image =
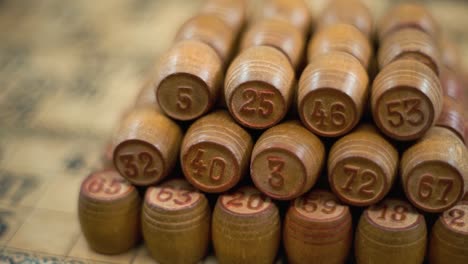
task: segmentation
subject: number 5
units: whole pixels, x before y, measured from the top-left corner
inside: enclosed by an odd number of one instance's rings
[[[179,87],[177,90],[177,107],[182,110],[186,110],[190,108],[192,103],[192,88],[186,87]]]

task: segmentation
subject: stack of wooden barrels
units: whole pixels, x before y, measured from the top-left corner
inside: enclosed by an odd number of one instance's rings
[[[197,14],[180,27],[173,45],[161,58],[131,109],[124,114],[104,157],[108,162],[105,168],[88,176],[82,184],[79,201],[79,216],[82,230],[91,248],[100,253],[115,254],[129,250],[142,239],[151,255],[160,263],[196,263],[212,252],[220,263],[272,263],[279,257],[290,263],[424,263],[468,263],[468,202],[462,198],[468,193],[468,153],[464,140],[468,140],[467,105],[463,101],[468,91],[463,85],[456,45],[447,39],[427,9],[419,4],[399,4],[388,11],[375,26],[371,12],[358,0],[332,0],[318,18],[313,19],[304,0],[267,0],[247,24],[247,0],[208,0]]]

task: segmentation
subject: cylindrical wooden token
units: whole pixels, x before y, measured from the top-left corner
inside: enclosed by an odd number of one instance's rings
[[[278,210],[275,204],[269,198],[265,196],[256,189],[252,187],[242,187],[235,192],[219,196],[214,210],[212,222],[212,240],[216,257],[220,264],[250,264],[271,264],[274,262],[280,242],[280,220]]]
[[[292,24],[302,32],[303,36],[306,36],[311,28],[312,20],[310,12],[306,2],[303,0],[266,0],[262,10],[261,18],[271,18],[280,19]]]
[[[417,143],[405,151],[401,160],[401,174],[403,187],[407,197],[416,207],[427,212],[442,212],[460,201],[468,189],[468,154],[466,148],[461,140],[451,131],[445,128],[439,127],[434,127]]]
[[[464,143],[465,139],[465,113],[463,107],[459,101],[453,98],[448,96],[444,96],[443,103],[443,108],[440,116],[435,125],[451,129]]]
[[[345,134],[355,127],[362,115],[363,110],[368,94],[368,76],[366,71],[359,61],[353,56],[347,53],[338,51],[334,51],[315,57],[312,61],[305,69],[300,78],[298,92],[298,110],[303,124],[310,130],[319,135],[329,137],[337,137]]]
[[[338,140],[331,149],[328,161],[328,178],[333,192],[345,203],[356,206],[366,206],[374,204],[384,198],[391,188],[396,177],[398,161],[398,151],[370,125],[362,125],[353,132]]]
[[[439,117],[442,110],[443,99],[441,86],[438,77],[429,67],[422,63],[414,60],[405,59],[392,62],[380,71],[373,83],[371,91],[371,104],[373,117],[374,121],[381,131],[388,136],[398,140],[413,140],[419,138],[429,129],[433,126]]]
[[[152,77],[150,79],[146,81],[137,96],[134,103],[133,108],[151,108],[155,111],[159,113],[163,113],[156,98],[156,95],[154,91],[154,87],[153,85],[154,81]]]
[[[198,191],[186,181],[182,179],[173,179],[155,187],[151,187],[147,189],[142,213],[142,227],[143,235],[147,249],[153,257],[159,263],[197,263],[206,255],[210,241],[210,222],[211,220],[208,202],[204,195]]]
[[[468,263],[468,202],[463,202],[444,212],[439,218],[435,225],[433,226],[431,236],[429,248],[429,263],[434,264],[450,263],[451,264],[464,264]]]
[[[272,198],[282,200],[288,200],[296,198],[309,190],[315,183],[323,166],[325,151],[324,147],[320,139],[301,126],[299,122],[287,122],[271,128],[262,134],[255,145],[252,154],[250,169],[251,176],[254,183],[258,189]]]
[[[355,250],[356,262],[359,264],[373,263],[392,264],[396,263],[405,264],[412,264],[423,263],[425,254],[427,237],[426,223],[424,217],[420,214],[409,203],[399,200],[387,199],[377,205],[374,205],[364,211],[361,217],[357,228],[355,240]]]
[[[384,15],[379,24],[378,33],[380,41],[382,41],[390,34],[396,31],[406,28],[413,28],[424,32],[430,35],[434,39],[438,39],[438,34],[439,28],[437,23],[431,14],[423,5],[414,3],[403,3],[396,6]]]
[[[366,6],[359,0],[332,0],[328,5],[323,12],[317,23],[317,29],[321,29],[327,27],[331,25],[344,23],[352,25],[359,29],[365,36],[370,39],[373,32],[373,18],[371,13],[367,6]]]
[[[368,68],[372,52],[372,48],[370,43],[366,36],[354,26],[347,24],[334,24],[336,25],[331,25],[320,30],[313,36],[308,46],[308,61],[310,62],[318,55],[330,52],[331,51],[341,51],[346,52],[352,55],[360,61],[364,68]]]
[[[298,198],[291,204],[286,215],[283,230],[283,241],[286,252],[288,263],[294,264],[299,263],[320,263],[341,264],[346,262],[352,243],[352,237],[353,235],[351,214],[348,206],[342,205],[332,193],[321,190],[317,190],[309,192],[305,195]]]
[[[197,40],[206,43],[214,49],[220,57],[224,64],[227,62],[232,54],[235,37],[234,32],[219,16],[212,14],[199,14],[188,20],[179,30],[176,37],[177,42],[184,40]]]
[[[457,44],[453,40],[446,36],[443,36],[439,42],[439,45],[441,53],[441,60],[442,64],[449,68],[450,70],[454,71],[458,71],[460,68],[462,63],[461,60],[463,57]]]
[[[292,101],[292,97],[294,93],[295,75],[293,68],[288,59],[283,53],[273,47],[265,46],[254,46],[243,51],[234,59],[227,72],[225,82],[225,96],[228,108],[234,118],[243,126],[255,129],[264,129],[272,126],[280,122],[284,117],[288,111]]]
[[[223,67],[222,62],[215,50],[208,45],[196,40],[187,40],[175,44],[160,60],[154,85],[157,99],[160,106],[165,113],[172,118],[179,120],[191,120],[199,117],[210,110],[218,97],[221,88]]]
[[[436,42],[431,37],[431,36],[424,32],[413,28],[409,28],[396,31],[386,37],[381,43],[378,54],[379,69],[383,69],[387,65],[395,60],[407,58],[410,59],[417,60],[425,64],[430,68],[438,75],[440,72],[440,67],[439,63],[440,57],[439,50]]]
[[[81,186],[79,198],[78,214],[82,232],[87,241],[90,248],[99,253],[106,254],[118,254],[123,253],[136,245],[140,238],[140,199],[137,190],[117,172],[113,170],[106,170],[93,173],[84,180]]]
[[[200,11],[201,14],[213,14],[224,20],[230,27],[233,31],[236,36],[239,33],[245,23],[247,10],[247,4],[245,0],[207,0],[202,7]]]
[[[464,101],[465,93],[465,88],[459,75],[453,71],[443,66],[440,76],[441,88],[442,86],[444,96],[448,96],[453,98],[458,101],[463,102]]]
[[[236,124],[226,111],[218,111],[201,118],[193,123],[187,132],[182,144],[180,157],[183,171],[186,178],[190,182],[197,188],[206,192],[222,192],[228,190],[238,183],[247,171],[253,144],[251,137],[243,128]]]
[[[272,19],[265,19],[257,22],[248,29],[243,38],[241,45],[242,49],[245,49],[254,46],[258,46],[262,45],[274,47],[283,52],[288,58],[295,70],[301,61],[305,43],[305,39],[301,31],[292,24],[286,21],[270,18]]]
[[[115,146],[113,154],[113,161],[116,169],[128,180],[134,184],[139,185],[149,185],[158,182],[167,176],[176,163],[182,138],[182,132],[178,125],[164,115],[160,114],[149,108],[140,108],[128,113],[122,121],[118,130],[114,137],[113,145]]]

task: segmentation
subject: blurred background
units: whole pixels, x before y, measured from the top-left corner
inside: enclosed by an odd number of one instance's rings
[[[183,22],[193,15],[204,0],[84,0],[74,1],[52,0],[0,0],[0,250],[4,247],[63,255],[73,253],[75,245],[80,238],[79,228],[76,224],[76,202],[80,182],[89,171],[99,166],[99,161],[109,137],[122,112],[131,104],[159,56],[170,47],[177,30]],[[423,2],[433,13],[446,35],[458,44],[464,68],[468,70],[468,0],[432,0]],[[64,249],[59,245],[50,252],[51,244],[41,247],[48,234],[38,234],[37,244],[32,244],[29,237],[44,224],[57,225],[55,229],[60,229],[63,222],[72,223],[73,227],[63,227]],[[373,12],[375,21],[393,4],[407,1],[363,0]],[[328,1],[324,0],[308,0],[313,15],[317,17]],[[252,15],[261,1],[250,1]]]

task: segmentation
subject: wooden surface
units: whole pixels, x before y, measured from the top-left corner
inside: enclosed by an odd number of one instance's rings
[[[94,253],[88,249],[78,224],[77,205],[80,184],[90,171],[98,166],[102,152],[118,119],[133,102],[160,54],[170,47],[178,29],[199,7],[201,0],[143,0],[139,1],[123,0],[90,0],[72,1],[50,0],[1,0],[0,5],[0,179],[0,262],[36,261],[40,263],[51,263],[55,261],[74,263],[154,263],[143,246],[121,255],[111,257]],[[457,0],[450,1],[434,0],[425,2],[447,34],[460,44],[464,67],[468,67],[468,2]],[[392,1],[380,1],[364,0],[376,17],[381,15]],[[315,19],[328,1],[326,0],[309,0]],[[215,263],[210,256],[205,263]],[[252,6],[257,6],[257,1],[250,1]]]

